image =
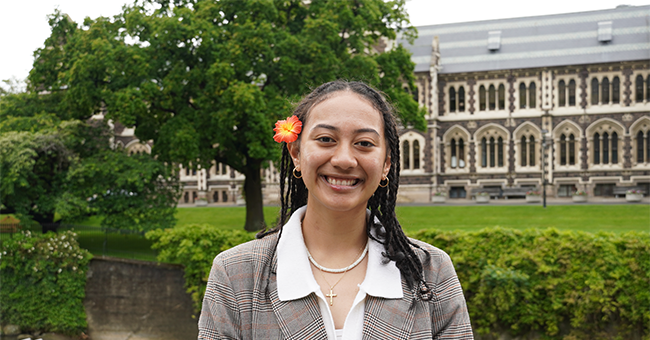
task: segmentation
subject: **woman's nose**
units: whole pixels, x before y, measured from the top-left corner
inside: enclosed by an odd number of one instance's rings
[[[354,167],[357,165],[357,161],[352,149],[348,146],[341,145],[336,149],[334,154],[331,160],[332,165],[339,168],[344,169],[349,169]]]

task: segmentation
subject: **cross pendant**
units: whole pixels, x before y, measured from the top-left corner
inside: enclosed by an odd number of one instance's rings
[[[325,294],[326,297],[329,297],[330,301],[330,306],[333,306],[333,298],[337,296],[337,294],[334,294],[332,289],[330,287],[330,292],[329,294]]]

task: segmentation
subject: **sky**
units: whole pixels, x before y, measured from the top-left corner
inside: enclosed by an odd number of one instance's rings
[[[85,17],[95,18],[99,16],[112,17],[120,12],[123,5],[132,3],[133,0],[26,0],[20,1],[0,0],[0,80],[14,79],[20,81],[26,79],[33,62],[33,52],[43,46],[45,40],[50,34],[47,16],[57,8],[77,22],[82,23]],[[601,0],[579,1],[555,0],[536,1],[504,0],[486,1],[482,0],[407,0],[407,10],[413,25],[418,26],[520,17],[610,9],[622,4],[639,6],[650,4],[650,0]],[[0,86],[7,88],[6,84],[0,82]]]

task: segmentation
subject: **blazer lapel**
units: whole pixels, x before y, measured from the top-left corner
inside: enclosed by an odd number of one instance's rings
[[[413,294],[406,284],[402,279],[403,299],[387,299],[368,296],[366,298],[364,317],[363,340],[380,339],[410,339],[411,332],[413,328],[416,308]]]
[[[327,339],[327,334],[318,303],[316,295],[313,293],[301,299],[286,301],[280,301],[277,292],[277,278],[276,274],[277,264],[277,257],[273,256],[268,289],[273,310],[277,318],[282,334],[285,339],[294,339],[298,340],[311,339]]]

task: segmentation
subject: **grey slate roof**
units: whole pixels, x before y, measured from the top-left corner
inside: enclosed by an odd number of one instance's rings
[[[439,73],[443,74],[508,69],[544,67],[639,60],[650,60],[650,5],[621,7],[614,9],[553,15],[426,26],[417,27],[419,34],[413,45],[401,40],[402,44],[412,52],[412,59],[416,64],[415,72],[429,71],[431,58],[433,36],[438,36],[442,67]],[[612,40],[608,42],[598,42],[598,23],[612,21]],[[499,50],[493,51],[488,50],[488,32],[501,31],[501,41]]]

